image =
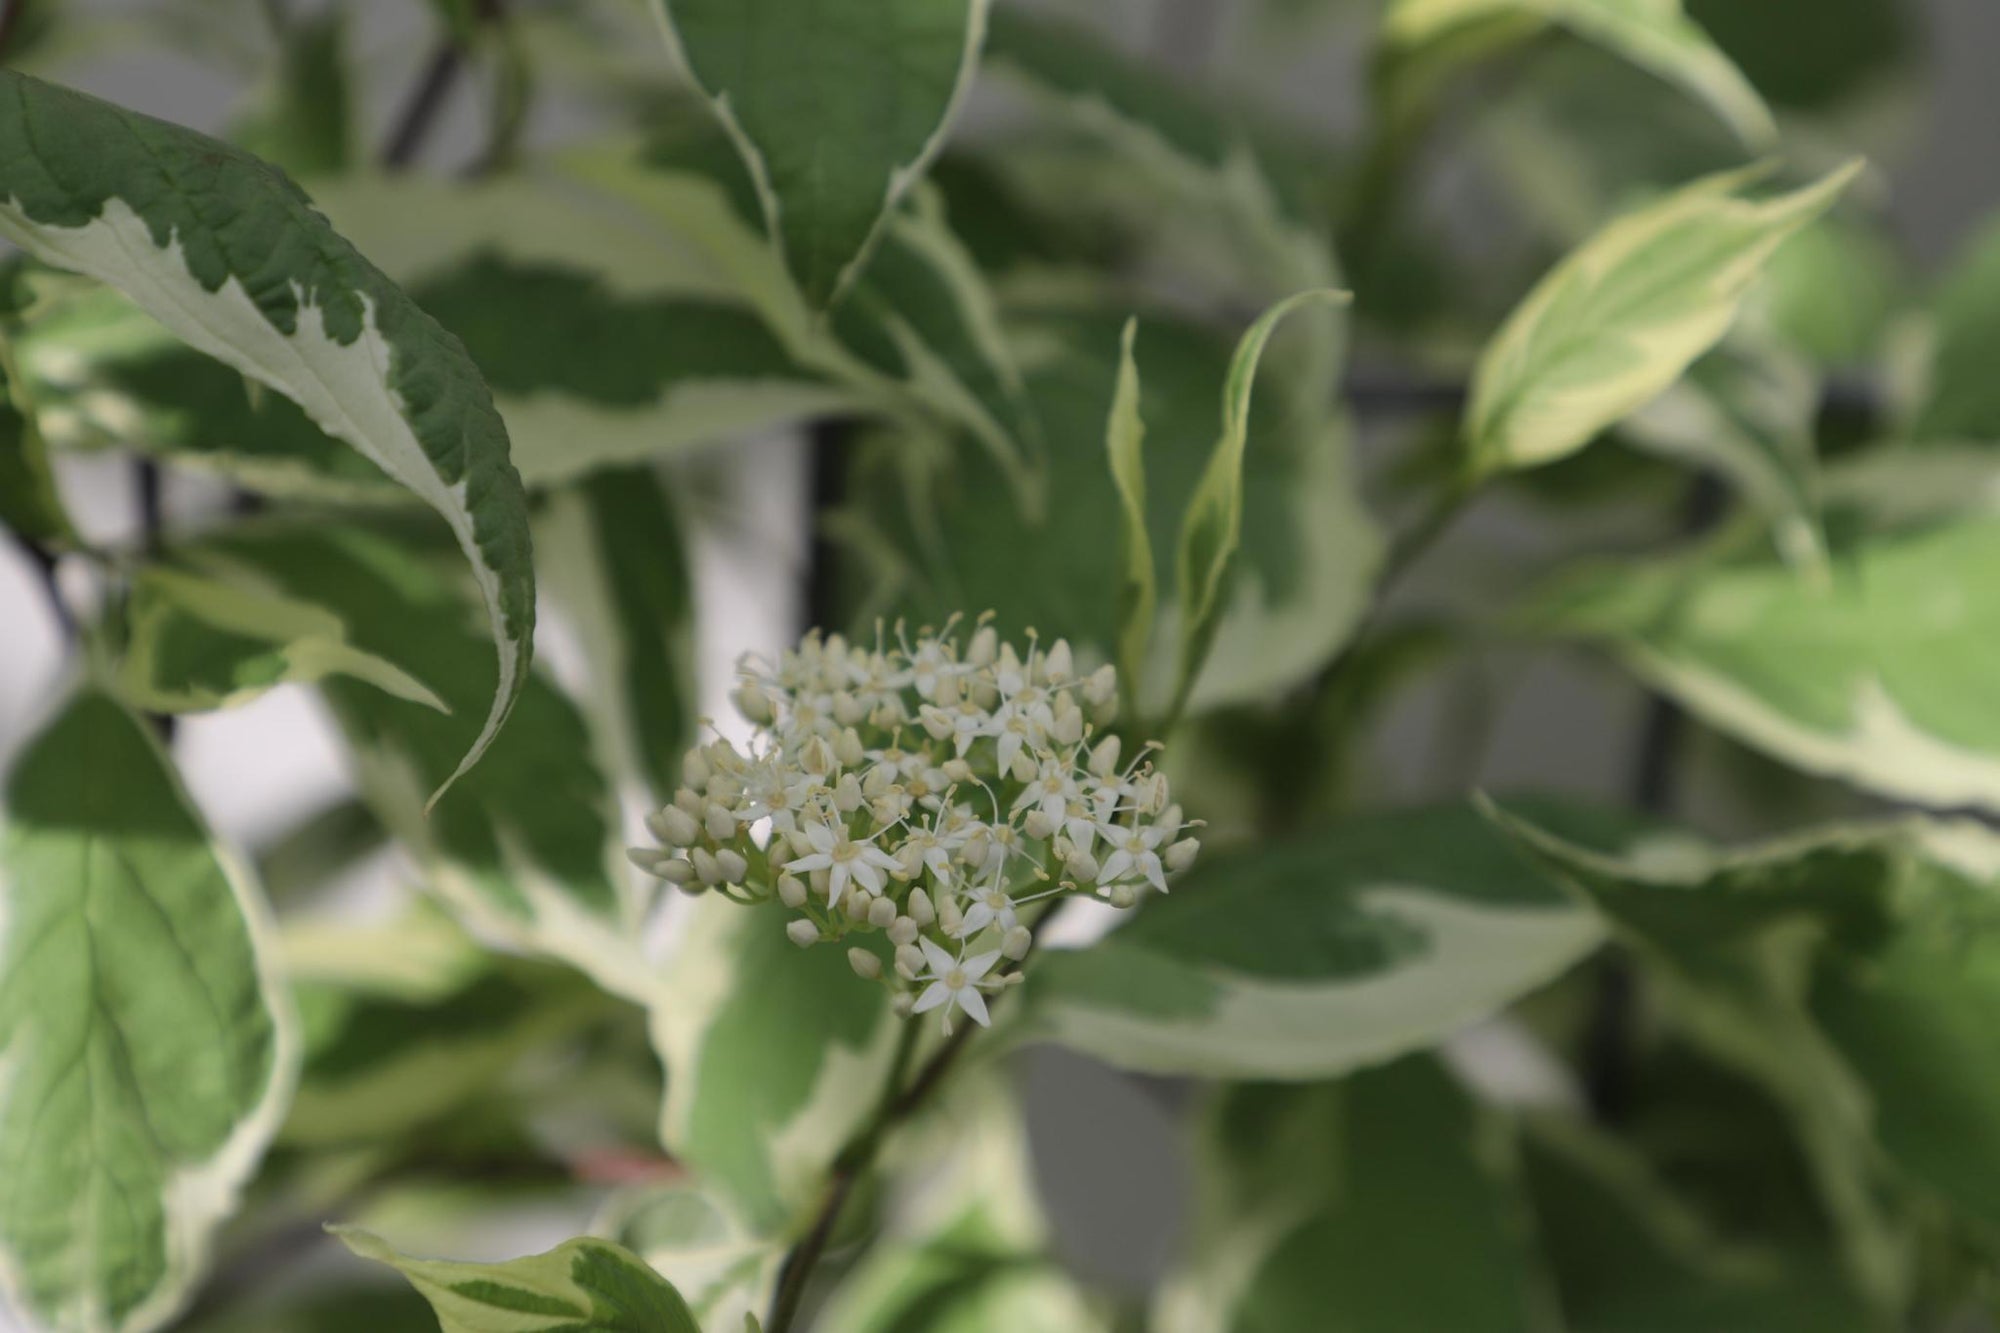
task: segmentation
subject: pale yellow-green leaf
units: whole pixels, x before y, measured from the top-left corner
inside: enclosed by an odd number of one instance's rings
[[[1862,167],[1856,161],[1803,189],[1768,199],[1747,198],[1744,192],[1759,172],[1731,172],[1704,178],[1607,225],[1544,277],[1489,344],[1477,367],[1464,432],[1470,467],[1479,476],[1552,462],[1583,447],[1599,432],[1652,401],[1727,333],[1764,264],[1787,238],[1827,209]]]
[[[1558,25],[1679,86],[1708,105],[1749,145],[1761,147],[1776,141],[1776,127],[1767,105],[1743,73],[1684,11],[1681,0],[1395,0],[1383,18],[1382,38],[1391,50],[1402,52],[1428,47],[1475,26],[1512,18]]]
[[[1139,375],[1132,351],[1138,324],[1136,318],[1128,322],[1122,334],[1121,360],[1106,432],[1109,467],[1119,496],[1123,559],[1118,604],[1117,666],[1129,689],[1141,681],[1157,603],[1157,571],[1146,523],[1146,490],[1143,444],[1145,429],[1141,414]]]
[[[1322,289],[1298,293],[1268,309],[1244,335],[1231,362],[1223,391],[1221,436],[1186,511],[1181,530],[1177,559],[1181,638],[1178,673],[1171,716],[1178,714],[1190,695],[1213,640],[1229,566],[1242,538],[1244,454],[1247,448],[1251,398],[1259,362],[1277,326],[1291,313],[1316,303],[1340,304],[1350,299],[1345,293]]]

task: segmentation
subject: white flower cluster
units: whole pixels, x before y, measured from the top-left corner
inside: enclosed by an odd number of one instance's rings
[[[662,847],[633,850],[635,865],[691,891],[712,889],[751,903],[775,896],[797,914],[787,932],[801,947],[881,931],[895,950],[888,970],[876,949],[851,947],[848,955],[857,974],[892,987],[900,1013],[943,1009],[947,1031],[955,1008],[987,1024],[986,996],[1014,982],[1033,943],[1031,924],[1063,893],[1093,893],[1123,908],[1191,863],[1198,849],[1146,748],[1122,763],[1120,737],[1097,734],[1117,715],[1117,678],[1110,665],[1079,678],[1066,641],[1044,650],[1032,641],[1024,658],[983,622],[962,646],[952,624],[911,644],[899,623],[890,642],[867,647],[814,633],[772,667],[746,657],[734,702],[758,730],[747,753],[720,738],[689,753],[675,801],[647,821]]]

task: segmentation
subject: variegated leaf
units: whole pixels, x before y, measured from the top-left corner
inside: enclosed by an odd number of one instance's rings
[[[235,706],[289,681],[311,682],[336,673],[375,686],[398,698],[444,711],[445,705],[428,687],[388,659],[350,644],[340,618],[325,608],[259,588],[164,565],[144,568],[135,578],[127,608],[128,640],[116,679],[120,695],[135,709],[160,713],[196,712]]]
[[[1756,173],[1727,173],[1698,181],[1601,229],[1541,280],[1486,347],[1476,371],[1464,429],[1470,467],[1479,475],[1549,463],[1580,449],[1601,431],[1656,398],[1726,334],[1763,265],[1785,240],[1828,208],[1860,169],[1858,162],[1798,191],[1759,201],[1741,193]]]
[[[1741,71],[1685,13],[1681,0],[1394,0],[1383,19],[1383,42],[1398,57],[1446,41],[1472,26],[1509,18],[1558,25],[1611,50],[1703,100],[1749,144],[1762,147],[1776,140],[1776,126],[1762,98]]]
[[[85,689],[27,745],[8,780],[0,855],[0,1181],[0,1279],[27,1316],[54,1333],[145,1333],[173,1320],[205,1266],[214,1230],[229,1214],[283,1115],[294,1078],[297,1043],[286,999],[274,981],[262,901],[234,856],[214,843],[148,726],[96,689]]]
[[[900,1027],[881,989],[858,984],[842,951],[830,949],[800,951],[785,934],[787,915],[777,904],[752,909],[710,893],[697,901],[673,954],[663,963],[651,1018],[654,1044],[671,1074],[662,1119],[662,1142],[759,1235],[782,1235],[818,1197],[828,1165],[879,1101]]]
[[[793,277],[816,309],[838,302],[866,265],[879,228],[940,148],[977,69],[989,0],[845,0],[837,5],[810,0],[651,0],[677,58],[712,103],[754,178],[768,234],[778,241]]]
[[[545,1254],[493,1264],[414,1259],[398,1254],[376,1236],[351,1228],[334,1228],[334,1232],[356,1255],[395,1267],[433,1305],[443,1333],[701,1333],[699,1325],[676,1289],[631,1252],[607,1241],[585,1238],[568,1241]]]
[[[455,767],[440,778],[439,791],[471,767],[492,740],[525,684],[532,651],[534,588],[524,493],[508,458],[507,435],[478,371],[460,344],[332,230],[291,182],[259,160],[200,135],[7,70],[0,74],[0,233],[38,258],[116,286],[186,342],[297,402],[322,429],[348,443],[443,516],[472,566],[493,631],[500,669],[486,720]]]
[[[1834,536],[1826,579],[1805,579],[1773,558],[1761,525],[1741,525],[1699,550],[1676,559],[1585,566],[1557,579],[1538,601],[1531,623],[1560,634],[1602,642],[1652,685],[1679,700],[1704,720],[1787,763],[1894,796],[1943,807],[1974,805],[2000,810],[2000,726],[1991,703],[1991,647],[2000,631],[2000,472],[1983,452],[1940,449],[1883,454],[1828,472],[1823,483],[1829,530]]]
[[[1445,808],[1357,820],[1311,837],[1210,856],[1101,943],[1081,951],[1049,951],[1030,972],[1025,995],[1026,1031],[1072,1045],[1117,1066],[1145,1071],[1254,1079],[1319,1079],[1423,1049],[1550,981],[1598,946],[1603,930],[1597,918],[1535,873],[1468,808]]]

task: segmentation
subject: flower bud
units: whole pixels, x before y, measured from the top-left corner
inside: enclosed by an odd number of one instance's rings
[[[711,887],[723,881],[723,874],[715,856],[704,848],[694,848],[689,855],[697,876],[703,885]]]
[[[699,749],[689,751],[683,759],[683,777],[686,785],[699,789],[705,787],[711,776],[711,768]]]
[[[807,885],[795,875],[785,874],[778,879],[778,895],[785,906],[795,909],[802,907],[808,899]]]
[[[861,789],[866,796],[872,799],[883,795],[896,785],[896,775],[894,770],[886,765],[880,764],[870,767],[861,783]]]
[[[1074,676],[1074,666],[1071,648],[1066,639],[1059,638],[1047,654],[1044,664],[1044,673],[1049,683],[1059,685],[1067,682]]]
[[[689,885],[695,878],[693,866],[687,860],[673,860],[662,864],[656,872],[664,881],[683,887]]]
[[[1107,663],[1087,677],[1083,684],[1084,699],[1095,708],[1115,704],[1118,682],[1115,667]]]
[[[966,660],[970,664],[976,667],[982,667],[990,664],[995,660],[999,644],[997,633],[993,626],[989,624],[980,627],[975,633],[969,643]]]
[[[913,944],[920,933],[916,920],[904,914],[895,918],[888,928],[887,934],[892,943],[898,946]]]
[[[867,910],[867,918],[870,924],[878,928],[885,928],[891,925],[899,918],[895,904],[886,897],[877,897],[869,903]]]
[[[1185,823],[1183,808],[1177,803],[1169,803],[1155,822],[1164,829],[1170,832],[1179,830]],[[1166,780],[1163,773],[1161,779],[1162,791],[1166,789]]]
[[[703,829],[711,839],[717,842],[726,842],[734,838],[738,826],[735,817],[727,808],[719,804],[710,804],[703,817]]]
[[[900,1018],[908,1018],[912,1013],[915,997],[907,991],[899,991],[893,995],[891,1002],[893,1013]]]
[[[690,814],[677,806],[668,806],[648,818],[646,822],[649,830],[665,844],[676,847],[687,847],[700,837],[700,826]]]
[[[786,926],[786,933],[793,943],[803,949],[818,942],[820,937],[819,930],[809,919],[795,919]]]
[[[774,709],[770,697],[761,686],[753,682],[745,682],[732,693],[731,698],[738,710],[748,721],[758,726],[769,726],[774,719]]]
[[[952,735],[952,723],[948,714],[938,707],[927,705],[920,710],[920,721],[924,730],[933,740],[944,741]]]
[[[1034,940],[1028,927],[1017,925],[1006,932],[1000,951],[1009,959],[1018,961],[1026,957],[1032,946]]]
[[[871,903],[869,896],[858,888],[850,886],[841,902],[842,909],[850,920],[861,921],[867,918]]]
[[[748,867],[746,859],[733,849],[725,848],[715,853],[715,859],[725,884],[742,884],[747,877]]]
[[[963,698],[963,690],[960,679],[956,674],[942,674],[938,677],[933,696],[939,706],[948,709],[960,703]]]
[[[1047,817],[1039,806],[1030,810],[1023,821],[1023,829],[1028,837],[1039,840],[1046,840],[1052,836],[1056,827],[1054,821]]]
[[[1182,872],[1194,863],[1200,848],[1199,839],[1187,838],[1174,843],[1167,850],[1162,859],[1166,869],[1171,872]]]
[[[832,747],[823,736],[813,735],[802,748],[800,755],[801,768],[816,777],[823,777],[837,767],[837,758]]]
[[[1033,781],[1039,770],[1035,758],[1031,755],[1027,746],[1023,746],[1014,756],[1010,769],[1010,775],[1018,782],[1025,784]]]
[[[923,971],[925,964],[924,954],[913,945],[902,945],[897,948],[895,955],[895,967],[897,972],[908,980],[913,980]]]
[[[1054,711],[1053,725],[1050,730],[1051,739],[1062,745],[1075,745],[1082,740],[1084,725],[1084,718],[1081,710],[1068,695],[1059,696],[1059,701]]]
[[[865,749],[859,736],[852,726],[846,726],[834,740],[834,753],[843,767],[856,767],[865,760]]]
[[[635,847],[627,849],[626,855],[630,863],[639,870],[651,875],[659,875],[663,867],[673,859],[673,854],[656,848]]]
[[[920,888],[910,894],[906,904],[907,913],[920,929],[928,927],[935,922],[936,916],[931,899],[927,892]]]
[[[860,808],[864,801],[861,784],[852,772],[843,774],[835,786],[833,799],[836,808],[843,814],[848,814]]]
[[[962,913],[955,900],[949,896],[942,896],[936,906],[936,915],[937,923],[946,935],[955,937],[960,934],[963,922]]]
[[[1092,774],[1100,779],[1108,779],[1116,773],[1122,747],[1120,737],[1113,735],[1100,742],[1090,754],[1089,768]]]
[[[1125,909],[1132,907],[1137,900],[1138,892],[1132,884],[1119,884],[1110,890],[1107,896],[1110,903],[1114,908]]]
[[[832,712],[835,720],[850,729],[865,719],[866,709],[860,700],[851,692],[843,690],[833,695]]]
[[[864,980],[878,980],[882,973],[882,965],[877,955],[863,948],[856,947],[848,949],[847,958],[854,972]]]
[[[1100,872],[1100,867],[1096,859],[1088,852],[1081,849],[1073,849],[1065,861],[1064,869],[1070,877],[1080,883],[1090,883],[1096,880]]]
[[[702,794],[691,787],[684,786],[675,793],[674,806],[693,818],[698,818],[704,813],[706,802]]]

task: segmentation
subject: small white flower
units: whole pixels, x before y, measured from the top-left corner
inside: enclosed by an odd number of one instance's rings
[[[969,938],[996,921],[1004,931],[1010,931],[1017,925],[1014,901],[1007,894],[1003,885],[996,879],[975,895],[969,908],[965,910],[958,934],[962,938]]]
[[[1101,862],[1100,881],[1108,885],[1135,873],[1142,876],[1160,892],[1167,892],[1163,865],[1156,849],[1170,832],[1156,825],[1144,825],[1128,828],[1105,822],[1098,829],[1113,851]]]
[[[923,1013],[939,1007],[955,1005],[982,1026],[991,1026],[988,1009],[976,985],[1002,956],[997,949],[965,959],[955,959],[939,945],[927,938],[918,941],[930,971],[918,979],[931,982],[914,1004],[912,1012]],[[950,1020],[948,1007],[945,1022],[948,1031]]]
[[[843,825],[833,827],[818,822],[806,824],[803,832],[814,852],[786,863],[785,870],[796,873],[823,869],[829,872],[829,903],[841,901],[850,879],[868,894],[880,894],[886,882],[884,872],[897,868],[896,860],[870,842],[854,840]]]

